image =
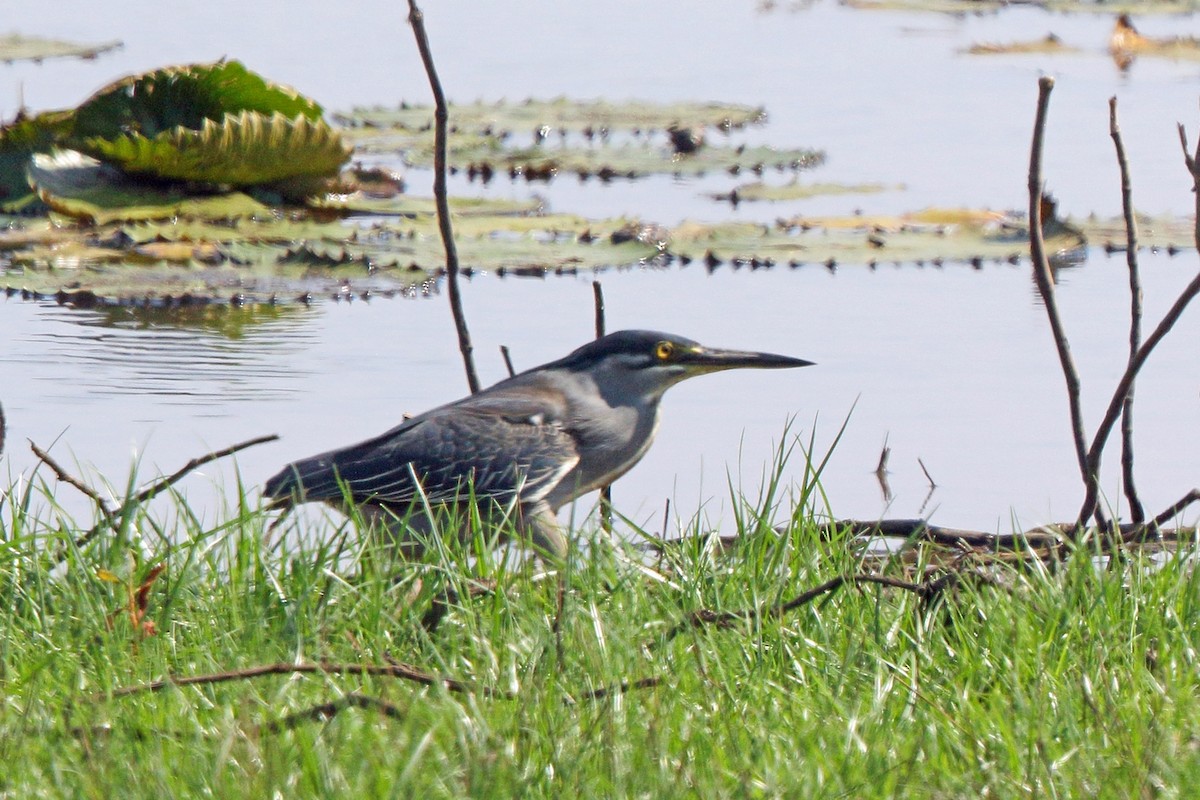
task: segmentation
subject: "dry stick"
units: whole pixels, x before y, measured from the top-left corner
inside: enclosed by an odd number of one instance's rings
[[[450,692],[469,694],[477,692],[483,696],[511,699],[512,694],[484,687],[476,687],[456,679],[436,676],[412,666],[398,662],[384,664],[333,663],[329,662],[311,663],[280,662],[241,669],[208,674],[174,677],[119,688],[108,694],[102,693],[95,695],[96,699],[107,697],[117,698],[135,694],[160,691],[166,688],[196,685],[205,685],[251,679],[265,676],[303,673],[367,675],[399,678],[427,686],[440,685]]]
[[[937,488],[937,485],[922,460],[923,459],[918,458],[918,463],[928,482],[931,490]]]
[[[335,700],[319,704],[258,726],[253,732],[255,735],[274,734],[297,728],[303,723],[329,720],[345,709],[353,707],[378,711],[383,715],[393,719],[405,719],[406,712],[398,706],[381,699],[356,693],[349,693]]]
[[[1177,502],[1154,518],[1148,527],[1154,529],[1158,529],[1183,511],[1187,506],[1200,501],[1200,489],[1192,489]]]
[[[500,345],[500,349],[509,377],[513,377],[516,373],[511,357],[509,349],[506,345]]]
[[[94,489],[68,473],[51,457],[49,453],[43,450],[30,440],[29,444],[32,451],[39,460],[47,465],[59,480],[75,488],[94,502],[107,521],[111,524],[113,523],[113,511],[109,508],[106,500]]]
[[[212,461],[219,459],[256,445],[278,440],[279,436],[275,433],[254,438],[205,455],[191,460],[173,474],[159,481],[135,495],[131,501],[134,505],[150,500],[163,490],[176,483],[192,471],[201,466]]]
[[[597,280],[592,282],[594,300],[595,328],[595,335],[597,339],[602,338],[606,333],[605,306],[601,283]],[[613,530],[612,497],[612,487],[611,484],[600,487],[601,529],[607,534],[612,534]]]
[[[1129,339],[1129,360],[1133,359],[1140,344],[1143,294],[1140,279],[1137,251],[1137,226],[1132,203],[1131,181],[1128,163],[1117,119],[1117,99],[1114,95],[1109,101],[1110,113],[1110,135],[1114,143],[1121,179],[1121,189],[1126,235],[1126,257],[1129,275],[1131,309]],[[1121,427],[1122,442],[1121,461],[1124,492],[1130,507],[1131,520],[1135,523],[1142,523],[1145,518],[1145,510],[1138,496],[1134,482],[1133,419],[1134,387],[1132,383],[1122,406]]]
[[[779,618],[821,596],[837,590],[845,585],[874,584],[910,591],[925,599],[933,596],[961,578],[960,572],[949,572],[937,578],[919,584],[874,574],[859,574],[848,576],[837,576],[785,602],[764,606],[754,609],[717,612],[709,609],[701,609],[691,613],[662,637],[656,644],[660,645],[667,643],[685,631],[708,625],[727,626],[733,623],[754,618]]]
[[[279,435],[272,434],[254,438],[193,459],[171,475],[156,482],[122,503],[124,508],[133,507],[149,500],[165,489],[176,483],[196,468],[210,462],[256,445],[276,440]],[[73,549],[79,549],[86,545],[106,527],[115,527],[119,520],[95,490],[66,474],[50,457],[30,441],[31,448],[58,476],[97,502],[105,519],[74,540]],[[64,545],[51,558],[51,564],[56,565],[66,560],[70,551]]]
[[[1087,461],[1093,477],[1087,484],[1087,492],[1078,519],[1081,524],[1094,515],[1098,506],[1098,473],[1104,444],[1119,416],[1126,396],[1137,374],[1155,347],[1170,331],[1182,315],[1188,305],[1200,292],[1200,272],[1198,272],[1176,300],[1131,359],[1114,392],[1104,417],[1098,428],[1087,456]],[[1196,156],[1189,154],[1184,126],[1179,123],[1178,130],[1186,166],[1192,178],[1196,195],[1197,217],[1195,233],[1195,239],[1200,249],[1200,139],[1197,144]]]
[[[449,211],[446,182],[446,162],[448,109],[440,81],[437,74],[424,26],[423,14],[417,6],[415,0],[409,0],[409,19],[431,88],[435,103],[434,191],[439,229],[445,250],[448,287],[450,304],[456,327],[470,392],[477,393],[480,387],[473,360],[473,350],[463,310],[458,281],[459,264]]]
[[[1054,86],[1054,79],[1044,75],[1039,81],[1039,92],[1035,124],[1032,141],[1028,183],[1030,201],[1029,220],[1030,248],[1034,279],[1046,310],[1067,388],[1072,431],[1077,459],[1085,485],[1090,485],[1090,480],[1080,400],[1080,379],[1074,363],[1055,299],[1054,280],[1045,251],[1043,236],[1041,207],[1043,198],[1042,176],[1042,155],[1045,126],[1050,94]]]

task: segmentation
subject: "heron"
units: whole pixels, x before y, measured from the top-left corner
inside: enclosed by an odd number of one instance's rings
[[[444,535],[435,512],[450,511],[461,521],[466,502],[474,503],[482,520],[511,522],[509,529],[543,555],[560,560],[568,555],[568,540],[556,516],[561,507],[616,480],[640,461],[650,447],[659,424],[661,399],[668,388],[690,377],[732,369],[773,369],[809,366],[812,362],[784,355],[707,347],[682,336],[646,330],[624,330],[595,339],[564,357],[513,376],[479,392],[408,419],[379,436],[291,463],[266,482],[264,493],[273,508],[289,508],[297,503],[320,501],[345,511],[356,506],[366,521],[387,526],[404,556],[419,559],[433,536]],[[457,524],[460,539],[468,534],[466,524]]]

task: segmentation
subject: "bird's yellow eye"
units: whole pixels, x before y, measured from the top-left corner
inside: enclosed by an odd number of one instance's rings
[[[673,343],[666,341],[660,341],[655,348],[655,356],[661,361],[667,361],[673,356],[675,349]]]

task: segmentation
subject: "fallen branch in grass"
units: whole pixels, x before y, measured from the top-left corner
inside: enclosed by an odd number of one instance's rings
[[[100,493],[79,479],[71,475],[46,452],[31,441],[30,446],[35,456],[52,470],[58,479],[74,487],[94,502],[104,519],[74,540],[73,549],[83,548],[105,528],[116,528],[121,522],[116,510],[112,509]],[[258,437],[194,458],[170,475],[157,481],[122,502],[121,509],[131,509],[152,499],[166,489],[177,483],[197,468],[218,459],[237,453],[250,447],[276,440],[279,436],[273,434]],[[67,558],[71,548],[63,546],[51,558],[51,565],[61,564]]]
[[[274,734],[294,729],[305,723],[327,721],[348,708],[357,708],[377,711],[383,716],[394,719],[403,719],[406,715],[405,710],[382,699],[357,693],[349,693],[335,700],[318,704],[306,709],[289,714],[279,719],[264,723],[254,730],[254,735]]]
[[[336,663],[329,662],[311,663],[297,663],[281,662],[213,673],[188,676],[175,676],[145,683],[121,687],[110,692],[96,695],[93,699],[114,698],[150,692],[157,692],[167,688],[200,685],[209,685],[275,675],[306,674],[342,674],[397,678],[428,686],[440,686],[453,693],[477,693],[484,696],[511,699],[512,695],[485,687],[477,687],[457,679],[437,676],[413,666],[395,661],[384,664]]]
[[[902,580],[882,575],[865,573],[846,576],[837,576],[803,592],[789,600],[748,609],[727,611],[715,611],[708,609],[699,609],[690,613],[680,622],[668,630],[654,645],[662,646],[686,631],[709,626],[728,627],[734,624],[754,619],[779,618],[796,609],[807,605],[818,598],[836,591],[847,585],[877,585],[904,590],[915,594],[923,601],[929,601],[969,576],[984,582],[993,582],[990,578],[975,570],[966,571],[952,570],[919,583]]]

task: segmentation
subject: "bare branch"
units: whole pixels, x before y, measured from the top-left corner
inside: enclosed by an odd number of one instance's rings
[[[1042,214],[1043,191],[1042,178],[1042,156],[1045,127],[1050,94],[1054,86],[1054,79],[1043,75],[1039,80],[1039,95],[1031,151],[1028,185],[1030,202],[1029,213],[1030,247],[1034,279],[1046,310],[1067,388],[1072,431],[1078,464],[1085,484],[1090,482],[1080,399],[1080,379],[1072,357],[1055,298],[1054,280],[1045,251]]]
[[[113,519],[113,512],[109,507],[106,500],[94,489],[69,473],[51,457],[49,453],[43,450],[30,439],[29,444],[32,451],[39,460],[47,465],[59,480],[75,488],[93,501],[107,521],[111,523]]]
[[[1184,509],[1200,500],[1200,489],[1192,489],[1178,501],[1158,515],[1154,519],[1148,527],[1155,528],[1159,528],[1179,515]]]
[[[516,373],[511,357],[509,349],[506,345],[500,345],[500,349],[509,377],[513,377]]]
[[[193,459],[171,475],[156,482],[122,503],[125,508],[134,507],[151,499],[159,493],[172,485],[200,466],[256,445],[276,440],[279,436],[272,434],[254,438]],[[95,490],[71,478],[45,453],[31,442],[31,449],[58,475],[86,494],[96,502],[105,519],[74,540],[73,547],[77,549],[84,547],[106,527],[115,527],[120,521]],[[51,563],[55,565],[62,563],[68,557],[69,549],[63,546],[51,558]]]
[[[937,485],[922,460],[923,459],[918,458],[918,463],[928,482],[931,490],[937,488]]]
[[[1200,292],[1200,271],[1186,287],[1130,360],[1114,392],[1104,417],[1098,428],[1086,458],[1093,477],[1087,483],[1087,492],[1078,518],[1081,524],[1094,515],[1098,506],[1098,472],[1104,445],[1123,408],[1124,401],[1136,376],[1156,346],[1171,330],[1191,302]],[[1197,156],[1192,156],[1188,151],[1186,134],[1181,123],[1179,133],[1185,162],[1193,181],[1197,211],[1200,212],[1200,170],[1196,166],[1200,160],[1200,140],[1197,145]],[[1200,213],[1197,213],[1195,239],[1200,249]]]
[[[278,440],[279,436],[276,433],[257,437],[193,459],[171,475],[142,490],[131,499],[132,504],[139,504],[149,500],[165,489],[176,483],[192,471],[205,464],[235,453],[253,446]]]
[[[1110,134],[1114,143],[1121,179],[1122,202],[1126,232],[1126,257],[1129,275],[1130,303],[1129,360],[1133,359],[1140,345],[1143,295],[1141,287],[1137,252],[1137,225],[1133,207],[1130,172],[1117,117],[1117,99],[1114,95],[1109,101],[1110,113]],[[1121,426],[1122,441],[1121,460],[1124,492],[1130,507],[1131,520],[1139,524],[1145,520],[1145,511],[1137,493],[1134,481],[1133,419],[1134,387],[1132,381],[1122,407]]]
[[[597,280],[592,282],[594,303],[595,335],[597,339],[601,338],[606,335],[605,304],[601,282]],[[600,488],[600,521],[602,530],[607,534],[611,534],[613,530],[612,495],[612,485],[608,484]]]
[[[196,685],[205,685],[244,680],[273,675],[308,674],[343,674],[398,678],[428,686],[439,685],[452,693],[477,693],[489,697],[510,697],[507,693],[497,691],[484,687],[475,687],[456,679],[435,676],[416,667],[398,662],[385,664],[337,663],[326,662],[314,663],[299,663],[279,662],[240,669],[199,675],[172,677],[150,682],[117,688],[110,693],[97,695],[97,700],[107,696],[115,698],[136,694],[161,691],[166,688]]]
[[[440,81],[437,74],[424,24],[423,14],[414,0],[409,0],[409,17],[435,102],[434,191],[439,229],[445,252],[449,297],[470,392],[478,393],[480,386],[473,359],[473,351],[464,313],[458,281],[459,265],[449,210],[446,182],[448,108]]]
[[[691,613],[664,634],[655,644],[660,645],[669,642],[685,631],[710,625],[726,627],[738,622],[756,618],[781,618],[788,613],[809,603],[822,596],[836,591],[846,585],[874,584],[908,591],[918,595],[923,601],[931,599],[964,577],[960,572],[949,572],[921,583],[914,583],[876,574],[858,574],[847,576],[837,576],[807,590],[787,601],[744,610],[718,611],[700,609]],[[980,579],[984,576],[970,573]]]
[[[327,721],[348,708],[359,708],[377,711],[384,716],[394,719],[404,719],[407,713],[399,707],[382,699],[356,693],[349,693],[333,701],[322,703],[263,724],[253,731],[257,735],[274,734],[294,729],[305,723],[317,721]]]
[[[602,338],[606,333],[605,304],[601,282],[597,280],[592,283],[593,291],[595,315],[595,332],[596,338]]]

